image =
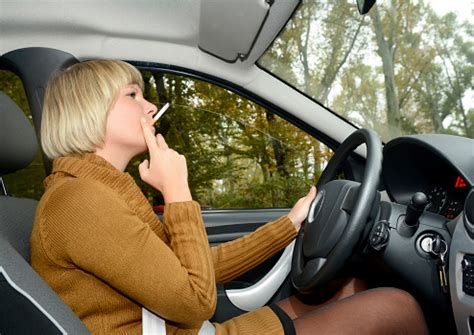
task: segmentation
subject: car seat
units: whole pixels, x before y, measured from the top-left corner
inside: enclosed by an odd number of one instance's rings
[[[7,191],[1,177],[5,175],[19,170],[29,165],[34,158],[37,150],[37,143],[35,133],[29,121],[17,105],[4,93],[0,91],[0,195],[0,216],[0,334],[89,334],[88,330],[81,321],[61,299],[33,269],[30,264],[30,236],[37,204],[36,200],[8,196]]]

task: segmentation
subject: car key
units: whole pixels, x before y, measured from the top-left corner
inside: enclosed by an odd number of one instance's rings
[[[448,280],[446,272],[446,263],[445,256],[447,252],[447,245],[445,241],[441,239],[440,238],[441,244],[441,249],[439,253],[438,272],[440,283],[441,288],[444,293],[448,293]]]
[[[431,253],[438,257],[441,252],[443,245],[442,247],[442,242],[444,242],[439,235],[435,234],[435,235],[432,240],[431,247]]]

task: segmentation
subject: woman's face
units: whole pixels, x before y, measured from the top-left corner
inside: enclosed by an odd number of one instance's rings
[[[144,152],[147,148],[141,125],[141,118],[144,117],[151,121],[153,116],[157,110],[156,106],[149,102],[145,99],[139,86],[135,84],[131,84],[120,90],[118,98],[108,114],[107,120],[105,146],[115,151],[119,150],[125,154],[135,155]]]

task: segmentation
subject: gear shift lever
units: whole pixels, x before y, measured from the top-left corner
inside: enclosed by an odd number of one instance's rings
[[[407,206],[405,218],[405,224],[408,226],[416,226],[419,218],[423,212],[428,202],[427,196],[422,192],[416,192],[412,197],[409,205]]]
[[[410,203],[407,207],[406,212],[404,216],[404,220],[399,223],[397,229],[402,236],[409,237],[413,236],[416,231],[418,227],[419,221],[418,221],[424,210],[428,202],[427,196],[422,192],[416,192],[412,197]],[[403,215],[400,217],[403,218]]]

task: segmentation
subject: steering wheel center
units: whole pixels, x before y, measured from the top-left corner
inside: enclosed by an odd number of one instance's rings
[[[319,257],[326,258],[340,239],[347,225],[353,206],[354,199],[357,192],[359,184],[348,180],[335,180],[326,184],[319,192],[309,211],[307,222],[304,227],[305,233],[303,240],[303,254],[305,258],[310,259]]]

